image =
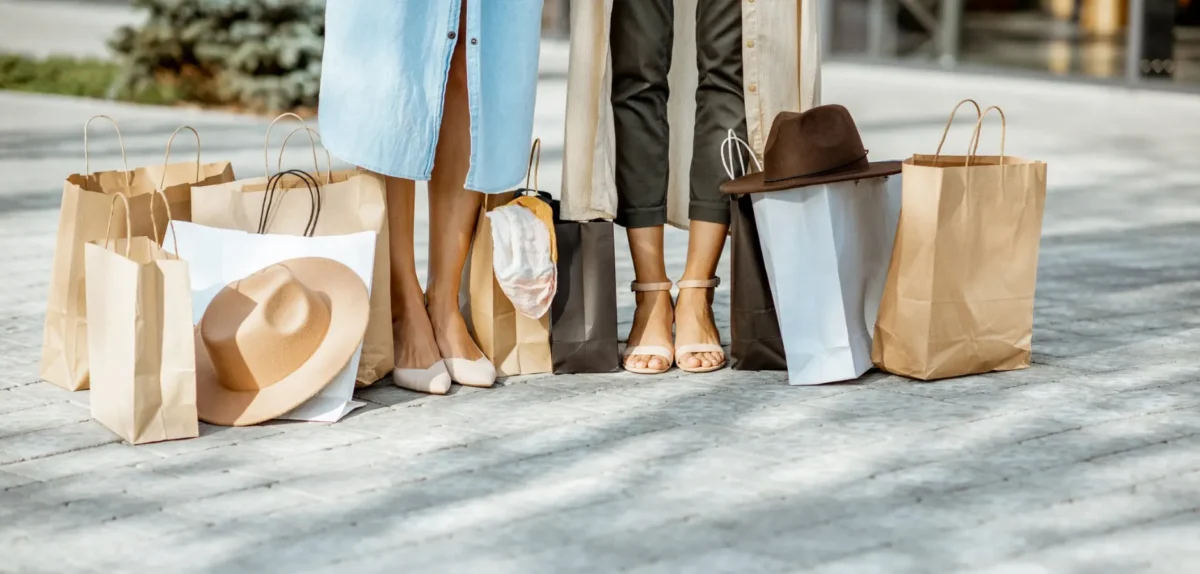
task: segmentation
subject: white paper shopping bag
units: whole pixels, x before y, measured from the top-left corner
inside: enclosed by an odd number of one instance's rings
[[[321,257],[338,261],[351,269],[363,279],[369,294],[375,262],[376,233],[368,231],[344,235],[313,237],[286,235],[262,235],[177,221],[175,225],[176,237],[168,237],[163,247],[167,251],[184,253],[190,266],[191,274],[193,323],[198,325],[211,301],[224,286],[268,266],[294,258],[307,257]],[[280,419],[326,422],[335,422],[364,403],[353,401],[356,374],[361,356],[362,343],[349,363],[319,394]]]
[[[807,187],[784,191],[753,194],[753,208],[785,351],[790,385],[812,385],[857,379],[871,368],[872,336],[890,261],[900,206],[900,176],[893,176]]]

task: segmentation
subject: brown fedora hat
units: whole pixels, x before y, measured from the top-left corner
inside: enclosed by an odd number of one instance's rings
[[[725,183],[720,188],[723,193],[732,195],[783,190],[845,181],[894,175],[901,172],[901,162],[895,161],[873,163],[869,161],[859,132],[849,111],[841,105],[823,105],[801,113],[781,112],[774,119],[765,149],[763,170]]]
[[[286,414],[317,394],[347,366],[363,339],[369,316],[368,292],[361,278],[351,269],[334,260],[316,257],[295,259],[272,265],[226,286],[214,297],[196,329],[195,347],[198,413],[201,420],[216,425],[241,426],[256,424]]]

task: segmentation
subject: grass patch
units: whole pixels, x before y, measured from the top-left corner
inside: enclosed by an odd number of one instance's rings
[[[122,75],[119,64],[95,59],[79,59],[67,57],[55,57],[37,59],[22,55],[0,54],[0,90],[54,94],[98,98],[109,98],[111,89]],[[111,94],[115,99],[148,104],[170,104],[179,102],[181,98],[175,89],[169,86],[156,85],[150,88],[136,92],[124,90]]]

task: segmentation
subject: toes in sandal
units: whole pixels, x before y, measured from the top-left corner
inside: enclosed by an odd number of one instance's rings
[[[681,346],[676,349],[675,361],[678,367],[685,372],[697,374],[710,372],[718,370],[724,367],[726,362],[723,358],[719,364],[706,367],[702,366],[698,367],[688,367],[681,357],[688,354],[693,355],[703,353],[721,353],[724,357],[724,351],[722,346],[713,344],[691,344]]]
[[[622,364],[624,369],[632,373],[653,375],[665,373],[671,368],[674,356],[671,350],[665,347],[657,346],[627,346],[622,355]],[[660,369],[655,369],[647,367],[636,367],[628,365],[628,358],[637,355],[655,357],[661,359],[666,366]],[[633,282],[630,290],[636,293],[641,292],[670,291],[672,282],[658,283],[641,283]]]
[[[720,344],[701,343],[695,344],[677,345],[674,359],[677,366],[683,371],[694,374],[711,372],[723,368],[727,363],[724,350]],[[694,355],[701,353],[718,353],[722,354],[722,359],[718,364],[706,367],[687,367],[686,362],[681,359],[682,355]],[[681,280],[676,284],[679,289],[715,289],[720,283],[720,277],[707,280]]]

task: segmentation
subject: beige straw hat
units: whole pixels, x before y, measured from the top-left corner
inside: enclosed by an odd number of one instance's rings
[[[232,426],[252,425],[286,414],[320,392],[349,363],[363,339],[369,316],[369,297],[362,279],[351,269],[334,260],[322,258],[299,258],[272,265],[225,287],[213,298],[196,330],[196,376],[199,419],[212,424]]]

